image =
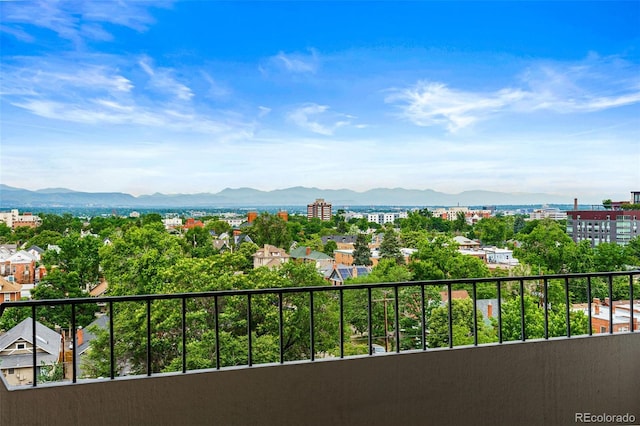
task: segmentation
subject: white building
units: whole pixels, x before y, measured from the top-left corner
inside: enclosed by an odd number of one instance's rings
[[[554,220],[563,220],[567,219],[567,213],[556,208],[542,208],[540,209],[535,209],[530,215],[530,219],[533,220],[551,219]]]
[[[40,224],[41,220],[39,216],[34,215],[30,213],[20,214],[18,209],[13,209],[9,212],[0,212],[0,222],[4,222],[9,228],[14,228],[18,226],[29,226],[34,228]]]

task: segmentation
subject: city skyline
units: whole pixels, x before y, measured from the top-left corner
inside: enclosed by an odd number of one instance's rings
[[[375,188],[429,189],[453,194],[471,190],[546,193],[593,200],[628,198],[629,191],[640,189],[640,3],[636,2],[228,2],[25,2],[0,2],[1,137],[0,183],[30,190],[59,187],[88,192],[163,193],[215,193],[227,188],[249,187],[267,191],[298,186],[364,191]]]

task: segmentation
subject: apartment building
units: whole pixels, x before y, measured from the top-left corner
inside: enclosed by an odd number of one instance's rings
[[[316,199],[314,203],[307,205],[307,219],[318,218],[324,221],[330,221],[332,216],[332,204],[327,202],[323,199]]]
[[[8,227],[14,229],[18,227],[25,226],[35,228],[41,223],[40,217],[32,214],[33,213],[26,213],[20,214],[18,209],[13,209],[9,212],[0,212],[0,222],[4,222]]]
[[[541,220],[545,219],[558,220],[563,220],[567,219],[567,213],[556,208],[543,208],[537,209],[530,213],[530,220]]]
[[[590,241],[593,247],[601,243],[615,243],[620,245],[624,245],[628,244],[630,240],[640,235],[640,209],[635,209],[631,210],[627,209],[617,208],[609,210],[577,210],[574,206],[574,210],[567,212],[567,232],[576,243],[585,240]],[[640,201],[640,192],[632,192],[631,200],[633,204],[640,204],[635,201]],[[616,205],[630,204],[627,202],[619,202]]]

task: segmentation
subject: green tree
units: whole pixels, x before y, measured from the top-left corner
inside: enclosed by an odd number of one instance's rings
[[[525,228],[526,224],[526,222],[523,216],[519,215],[514,218],[513,229],[513,235],[517,234]]]
[[[464,255],[457,251],[455,242],[450,238],[442,236],[438,236],[432,241],[423,241],[419,246],[417,252],[412,255],[411,260],[408,266],[416,280],[434,280],[438,279],[475,278],[485,277],[489,276],[489,271],[485,264],[477,258]]]
[[[258,246],[263,246],[264,244],[268,244],[288,250],[291,244],[292,240],[290,233],[288,231],[287,222],[278,216],[263,212],[252,223],[252,225],[246,232]]]
[[[383,259],[391,259],[395,260],[399,264],[404,263],[404,257],[400,250],[400,243],[397,235],[395,231],[392,227],[387,227],[384,233],[383,239],[380,245],[380,257]]]
[[[88,294],[81,289],[81,281],[77,272],[71,272],[67,273],[58,269],[54,269],[41,280],[39,284],[32,289],[32,298],[37,300],[56,299],[60,299],[86,297]],[[37,313],[38,321],[51,328],[55,328],[56,325],[65,328],[70,327],[71,323],[71,306],[53,306],[45,308],[40,308]],[[76,316],[77,326],[86,326],[94,319],[94,315],[98,308],[96,304],[82,304],[76,306]]]
[[[594,265],[596,271],[616,271],[623,270],[628,263],[628,256],[624,247],[615,243],[601,243],[594,247],[595,256],[594,257]]]
[[[114,295],[163,293],[165,282],[162,275],[163,270],[171,266],[184,255],[177,238],[166,233],[161,224],[150,224],[141,228],[131,227],[118,237],[114,236],[110,244],[102,246],[99,251],[101,262],[105,277],[110,285],[110,293]]]
[[[636,236],[636,237],[630,240],[628,244],[624,248],[626,257],[629,263],[634,266],[640,266],[640,236]]]
[[[427,229],[428,219],[432,216],[426,216],[417,211],[412,211],[408,213],[407,218],[400,221],[400,228],[404,231],[422,231]]]
[[[12,232],[11,228],[7,226],[5,222],[0,222],[0,243],[7,243],[11,240]]]
[[[61,250],[58,256],[58,264],[64,271],[77,273],[81,284],[94,283],[98,282],[100,263],[99,250],[102,245],[102,241],[97,237],[90,235],[82,236],[78,233],[73,232],[61,240],[59,244]]]
[[[209,231],[213,231],[216,235],[220,235],[224,233],[231,233],[232,229],[231,225],[227,222],[222,220],[216,220],[218,219],[207,222],[205,225],[205,229]]]
[[[28,241],[27,246],[35,245],[46,250],[49,245],[58,245],[63,238],[62,234],[56,231],[46,230],[41,231]]]
[[[333,257],[334,255],[334,251],[337,250],[337,244],[334,240],[330,240],[324,245],[323,250],[323,252],[329,256]]]
[[[509,232],[509,228],[507,223],[507,219],[503,217],[482,218],[475,226],[475,232],[476,234],[484,245],[488,245],[504,247],[506,240],[510,238],[512,234]]]
[[[453,346],[474,344],[474,338],[473,303],[471,299],[453,299],[451,306],[452,315],[451,319],[452,327]],[[449,346],[449,308],[447,303],[443,305],[435,308],[431,312],[428,323],[428,333],[427,338],[428,346],[432,348]],[[479,344],[492,342],[496,341],[496,336],[493,329],[485,324],[482,313],[477,311],[477,338]]]
[[[533,266],[541,267],[544,272],[553,273],[560,273],[567,272],[569,266],[572,260],[570,256],[575,245],[572,239],[568,236],[563,228],[555,221],[547,219],[538,222],[534,229],[527,235],[521,237],[522,247],[514,250],[514,255],[520,260]]]
[[[461,211],[459,211],[456,215],[456,219],[453,221],[452,226],[452,230],[455,231],[460,232],[464,231],[468,227],[465,214]]]
[[[359,233],[356,238],[356,241],[354,242],[353,261],[353,265],[362,265],[367,266],[372,265],[371,254],[368,244],[368,239],[366,235],[362,233]]]
[[[143,226],[154,223],[158,224],[162,224],[162,217],[160,214],[156,213],[149,213],[142,215],[141,220],[142,227]]]
[[[216,252],[213,246],[213,237],[207,229],[202,227],[193,227],[184,234],[185,251],[190,253],[194,257],[198,257],[203,258],[211,256]]]

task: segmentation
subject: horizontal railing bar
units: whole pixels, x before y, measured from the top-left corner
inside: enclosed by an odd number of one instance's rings
[[[102,303],[111,301],[116,302],[129,302],[153,300],[167,300],[187,298],[204,298],[246,295],[254,295],[300,293],[332,291],[338,292],[337,286],[328,285],[324,286],[290,287],[277,288],[222,290],[187,293],[133,295],[73,298],[74,304],[83,304]],[[468,278],[460,279],[448,279],[421,281],[389,282],[378,283],[350,284],[340,288],[351,290],[385,288],[423,286],[440,286],[461,284],[510,282],[525,281],[580,278],[595,277],[607,277],[640,275],[640,270],[627,271],[561,274],[502,277]],[[70,304],[71,299],[53,299],[10,301],[0,303],[0,317],[6,308],[28,306],[54,306]]]

